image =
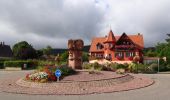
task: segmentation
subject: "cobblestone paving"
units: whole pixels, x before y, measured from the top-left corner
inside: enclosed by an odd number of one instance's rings
[[[155,82],[154,81],[148,78],[141,76],[136,76],[134,77],[130,75],[126,75],[118,78],[113,78],[100,80],[96,81],[80,82],[64,82],[54,83],[56,82],[50,83],[40,83],[26,82],[21,79],[18,78],[20,77],[14,78],[9,78],[1,79],[0,84],[0,91],[5,92],[13,93],[26,94],[39,94],[64,95],[74,95],[99,93],[116,92],[120,91],[124,91],[141,88],[151,85]]]

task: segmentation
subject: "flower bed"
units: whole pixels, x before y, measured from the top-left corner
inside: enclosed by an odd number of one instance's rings
[[[55,71],[58,69],[60,69],[62,74],[61,78],[59,79],[61,79],[66,76],[75,74],[76,73],[72,68],[65,66],[58,67],[56,66],[46,66],[44,67],[40,70],[38,70],[32,73],[27,74],[25,78],[25,80],[36,82],[42,82],[40,83],[48,82],[57,81],[57,77],[55,75]]]
[[[38,72],[34,73],[28,74],[26,76],[26,80],[35,81],[40,82],[44,83],[42,82],[47,82],[48,78],[48,74],[45,72]]]

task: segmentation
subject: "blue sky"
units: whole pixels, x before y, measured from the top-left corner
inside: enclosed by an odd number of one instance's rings
[[[42,48],[50,45],[55,48],[67,48],[67,39],[73,39],[80,38],[84,40],[85,44],[90,44],[93,37],[99,37],[107,35],[110,29],[110,26],[115,35],[121,35],[124,31],[128,34],[135,34],[139,33],[143,34],[145,42],[145,46],[154,46],[158,42],[162,42],[166,38],[167,38],[166,34],[170,32],[170,15],[169,11],[170,7],[170,0],[14,0],[0,0],[0,41],[5,41],[6,44],[10,44],[11,46],[15,43],[21,41],[26,40],[36,48]]]

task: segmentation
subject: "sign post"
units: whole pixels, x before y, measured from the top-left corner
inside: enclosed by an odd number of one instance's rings
[[[61,72],[58,68],[55,72],[55,76],[57,77],[57,82],[59,82],[59,77],[61,76]]]

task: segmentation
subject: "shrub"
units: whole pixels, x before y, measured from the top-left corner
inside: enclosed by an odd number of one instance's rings
[[[104,67],[100,64],[96,62],[92,64],[93,69],[98,70],[102,70],[103,68]]]
[[[151,65],[150,63],[150,66],[147,67],[152,71],[157,71],[158,69],[158,64],[152,63]]]
[[[82,68],[85,69],[91,69],[92,68],[92,64],[87,62],[85,62],[84,64],[83,62]]]
[[[4,61],[0,61],[0,69],[3,69],[4,67]]]
[[[60,66],[62,67],[57,68],[61,70],[63,76],[65,76],[72,75],[76,73],[77,72],[70,67],[64,66]]]
[[[121,69],[117,69],[116,72],[118,74],[125,74],[125,69],[119,68]]]
[[[116,71],[119,64],[117,63],[111,63],[110,66],[112,71]]]
[[[117,69],[127,69],[129,67],[123,64],[118,64],[117,67]]]
[[[135,63],[130,63],[128,67],[128,68],[130,71],[131,72],[137,72],[137,64]]]
[[[137,64],[138,69],[137,67],[138,72],[140,72],[145,73],[147,70],[148,65],[146,65],[139,63],[141,64]]]
[[[88,69],[99,70],[99,71],[103,69],[104,66],[96,62],[94,63],[84,63],[83,65],[83,69]]]
[[[38,66],[52,66],[56,64],[56,62],[52,61],[45,61],[42,60],[38,61]]]

